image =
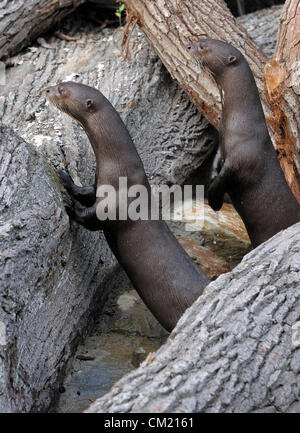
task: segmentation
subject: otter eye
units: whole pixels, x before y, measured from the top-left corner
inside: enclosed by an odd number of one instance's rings
[[[236,56],[230,55],[232,56],[229,56],[227,60],[228,60],[228,64],[232,64],[232,63],[236,62],[237,59]]]
[[[92,100],[91,99],[87,99],[86,102],[86,104],[87,108],[91,109],[93,106],[94,105]]]

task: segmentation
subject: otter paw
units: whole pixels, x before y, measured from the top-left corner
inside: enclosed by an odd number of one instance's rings
[[[71,190],[72,189],[73,181],[69,174],[62,170],[56,170],[56,172],[60,179],[63,185],[67,190]]]
[[[214,191],[209,190],[208,193],[208,202],[210,206],[214,211],[218,211],[222,208],[223,204],[223,196],[219,196],[216,194],[212,192]]]
[[[75,205],[73,200],[69,193],[68,194],[65,190],[63,193],[62,191],[62,196],[65,208],[68,215],[73,218],[75,214]]]

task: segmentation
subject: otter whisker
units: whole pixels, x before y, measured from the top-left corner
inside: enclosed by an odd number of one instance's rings
[[[199,57],[198,57],[194,59],[195,61],[196,67],[197,65],[197,67],[198,72],[200,68],[201,70],[203,66],[203,62],[201,58]]]
[[[219,57],[216,55],[215,56],[217,59],[218,60],[222,63],[222,65],[226,66],[224,65],[226,65],[224,61]]]

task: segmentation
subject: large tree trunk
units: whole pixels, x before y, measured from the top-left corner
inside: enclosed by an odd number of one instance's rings
[[[240,264],[230,273],[224,274],[206,288],[203,295],[188,309],[180,320],[164,346],[151,356],[138,368],[115,384],[109,393],[99,399],[89,408],[88,412],[268,412],[300,412],[300,376],[300,284],[299,280],[300,264],[300,222],[267,241],[247,255]]]
[[[126,64],[119,55],[122,29],[100,33],[96,27],[80,21],[74,23],[71,17],[67,19],[61,30],[73,36],[75,41],[61,40],[54,36],[46,38],[45,46],[35,46],[11,59],[11,65],[6,74],[6,86],[1,88],[0,105],[0,116],[3,122],[12,126],[31,145],[27,145],[9,130],[2,130],[0,190],[1,200],[15,198],[17,204],[8,211],[7,206],[0,211],[0,249],[3,253],[0,259],[0,297],[4,310],[0,322],[0,411],[24,411],[47,410],[53,396],[57,394],[63,370],[78,340],[75,336],[84,333],[94,309],[101,306],[115,269],[115,263],[101,234],[90,233],[73,225],[69,232],[68,220],[63,210],[60,194],[53,172],[48,163],[62,167],[66,166],[77,182],[85,184],[92,181],[95,163],[90,144],[79,126],[67,116],[46,105],[41,91],[47,86],[68,79],[77,80],[98,88],[114,103],[130,131],[145,165],[148,176],[155,183],[183,183],[199,169],[203,171],[217,144],[216,132],[200,114],[182,90],[171,78],[141,33],[137,30],[132,36],[134,61]],[[256,24],[255,37],[263,41],[264,27]],[[271,20],[276,28],[276,15],[270,10]],[[268,46],[272,44],[272,32],[268,32]],[[3,322],[8,332],[3,334]],[[253,15],[251,23],[257,23]]]
[[[80,39],[82,44],[50,37],[44,46],[34,47],[12,58],[0,99],[0,118],[12,127],[30,144],[26,143],[5,126],[0,134],[0,306],[0,412],[12,411],[17,412],[46,411],[57,394],[66,364],[97,309],[101,309],[106,294],[115,275],[116,264],[101,232],[92,233],[74,224],[69,225],[69,220],[64,211],[57,178],[48,164],[67,168],[78,183],[87,184],[92,182],[94,177],[95,158],[85,133],[71,118],[46,104],[41,91],[50,84],[80,76],[80,81],[101,89],[120,111],[136,142],[150,178],[156,182],[181,183],[209,158],[217,144],[216,132],[201,115],[169,75],[140,32],[136,32],[136,61],[129,65],[118,55],[122,36],[122,29],[100,33],[96,27],[79,21],[74,25],[71,18],[65,22],[75,40]],[[143,75],[143,86],[139,81]],[[160,158],[163,151],[165,159]]]
[[[75,226],[70,229],[69,219],[65,212],[62,201],[58,177],[42,155],[31,145],[26,143],[9,128],[1,125],[0,133],[0,300],[0,412],[19,412],[46,411],[58,391],[59,383],[62,377],[66,363],[96,313],[102,309],[109,286],[106,280],[111,277],[116,265],[102,233],[93,233]]]
[[[267,62],[265,66],[265,85],[266,95],[272,111],[268,119],[273,128],[275,135],[276,148],[278,152],[280,161],[288,182],[295,196],[300,197],[299,181],[300,167],[300,142],[299,137],[300,131],[299,112],[300,106],[299,102],[300,92],[300,75],[299,71],[300,61],[300,0],[287,0],[283,9],[279,28],[277,44],[275,54],[272,60]]]
[[[21,49],[26,46],[38,36],[46,31],[65,16],[75,10],[78,6],[87,0],[37,0],[33,1],[13,0],[3,0],[0,5],[0,59],[11,55],[17,52]]]
[[[199,109],[214,126],[218,129],[221,109],[219,92],[213,79],[198,69],[185,48],[186,44],[201,38],[204,34],[211,38],[224,40],[239,48],[248,61],[255,77],[269,125],[271,135],[276,145],[282,150],[282,134],[278,134],[278,130],[283,126],[273,121],[270,115],[270,108],[267,102],[270,98],[264,93],[264,66],[267,60],[261,50],[251,39],[244,28],[233,17],[223,0],[183,0],[179,1],[165,0],[141,0],[137,2],[133,0],[124,0],[128,14],[127,18],[128,24],[125,34],[125,44],[128,48],[129,26],[138,24],[149,39],[165,65],[171,74],[185,90],[191,99]],[[299,87],[299,76],[294,75],[294,83],[286,82],[284,89],[284,98],[280,97],[280,111],[286,113],[285,120],[285,137],[289,135],[283,144],[288,148],[286,152],[290,163],[282,163],[287,180],[294,193],[300,203],[300,188],[297,176],[299,172],[299,156],[295,150],[300,151],[299,99],[296,92]],[[294,43],[291,55],[292,60],[299,51],[299,44],[297,40],[296,32],[291,32],[292,28],[299,22],[299,0],[290,0],[283,11],[289,17],[283,22],[279,35],[288,31],[294,34],[292,42]],[[278,49],[280,56],[289,59],[288,50],[282,50],[282,45],[279,40]],[[291,164],[291,157],[294,164],[296,172]],[[293,152],[289,151],[289,147],[293,147]],[[287,40],[287,48],[291,41]],[[294,15],[293,20],[288,19]]]
[[[121,58],[119,49],[122,38],[122,28],[106,33],[100,33],[97,27],[79,19],[71,26],[71,18],[65,22],[65,29],[72,28],[67,31],[75,40],[71,41],[61,40],[54,36],[47,38],[45,45],[31,49],[12,58],[11,63],[16,65],[7,69],[5,86],[0,97],[0,115],[3,123],[11,125],[25,140],[36,145],[54,165],[62,168],[66,165],[76,182],[82,182],[81,174],[88,172],[87,168],[93,168],[96,164],[87,138],[82,128],[64,114],[46,104],[42,91],[49,85],[68,80],[79,81],[94,87],[98,87],[108,98],[120,113],[133,138],[151,181],[155,183],[181,184],[198,170],[205,172],[204,167],[211,158],[218,144],[218,137],[216,131],[189,100],[186,94],[171,78],[141,32],[137,32],[133,35],[135,60],[129,64]],[[91,177],[84,182],[92,182]],[[80,40],[82,44],[77,44],[76,40]],[[67,33],[63,26],[62,31]]]

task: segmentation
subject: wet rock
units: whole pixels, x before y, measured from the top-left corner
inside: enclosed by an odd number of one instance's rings
[[[209,249],[202,246],[198,245],[196,241],[192,239],[188,238],[180,238],[179,241],[180,243],[189,255],[198,265],[205,274],[212,280],[216,279],[220,275],[230,271],[230,267],[228,263],[223,259],[214,253]]]
[[[114,323],[114,330],[121,333],[144,336],[155,338],[161,338],[167,334],[148,309],[135,290],[130,290],[130,291],[120,296],[117,302],[120,309],[121,313]]]
[[[207,203],[199,202],[195,202],[193,210],[180,212],[184,215],[182,221],[174,221],[169,222],[169,226],[181,244],[190,256],[209,277],[212,280],[218,277],[218,276],[231,270],[242,260],[243,256],[251,250],[251,244],[245,227],[240,217],[231,204],[225,203],[219,212],[213,211]]]
[[[140,364],[146,359],[147,355],[147,354],[146,350],[142,347],[139,347],[135,349],[132,356],[132,361],[131,361],[134,367],[139,367]]]
[[[111,388],[110,392],[98,400],[89,408],[88,412],[121,413],[153,412],[174,413],[204,412],[208,413],[293,412],[299,410],[300,381],[300,341],[297,337],[300,317],[300,222],[276,235],[245,256],[242,262],[231,272],[223,275],[207,286],[204,292],[184,314],[162,348],[129,374],[124,377]]]
[[[75,226],[70,228],[69,219],[64,210],[58,178],[54,170],[34,146],[25,142],[9,128],[1,125],[0,130],[0,310],[0,412],[19,412],[46,411],[55,395],[57,384],[61,379],[66,362],[74,351],[74,346],[85,332],[94,314],[98,313],[105,300],[104,282],[113,271],[116,263],[109,249],[104,242],[102,233],[93,233]]]
[[[82,412],[87,406],[89,404],[98,397],[106,392],[112,384],[110,372],[107,368],[96,365],[87,365],[84,369],[76,371],[70,376],[70,380],[65,383],[65,391],[62,395],[61,400],[61,412],[68,412],[75,413]]]
[[[99,397],[108,392],[111,386],[125,374],[129,372],[135,367],[139,366],[149,353],[158,349],[166,339],[168,334],[145,306],[135,290],[133,290],[130,282],[122,270],[116,272],[115,279],[109,285],[109,297],[98,323],[82,345],[78,347],[77,353],[70,364],[67,375],[62,385],[67,391],[60,396],[56,412],[81,412],[89,406],[92,400]],[[85,360],[79,359],[84,356],[95,359]],[[90,389],[89,383],[94,384]]]
[[[204,226],[201,232],[205,240],[205,246],[211,249],[216,254],[228,262],[230,269],[233,269],[241,260],[245,254],[249,252],[252,248],[248,235],[242,220],[231,204],[225,203],[219,212],[213,211],[208,204],[205,204],[204,213],[205,213]]]

